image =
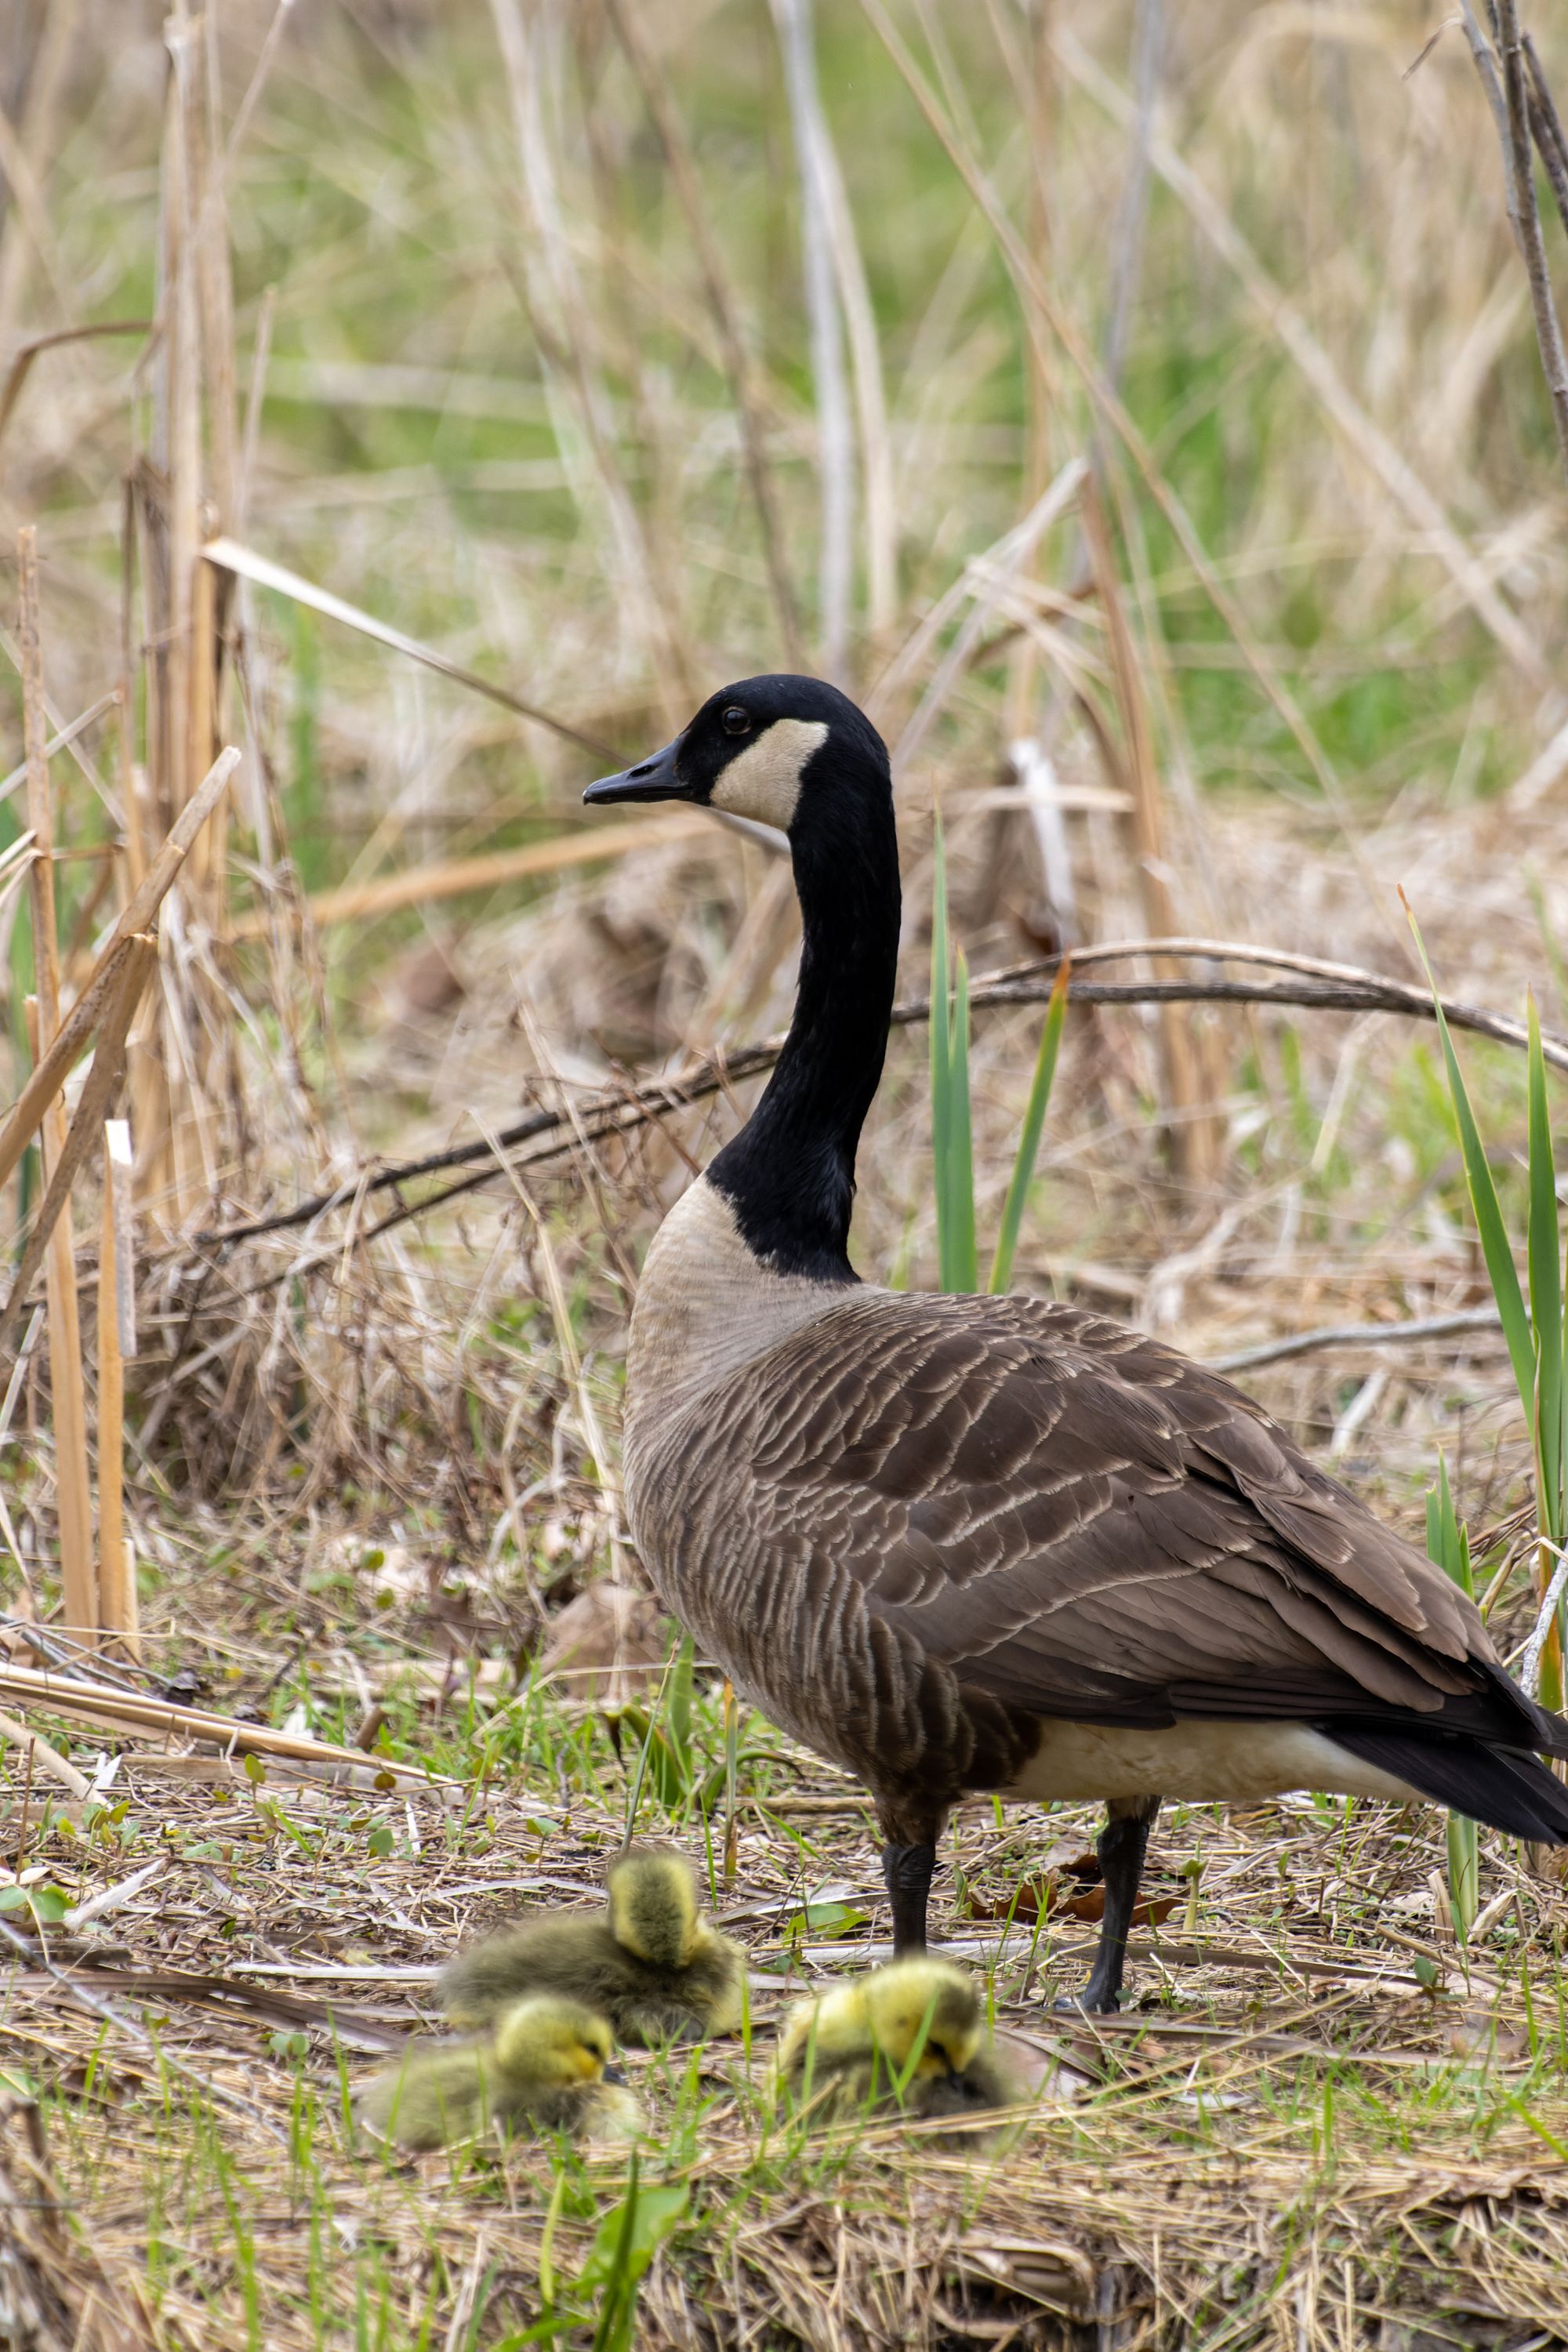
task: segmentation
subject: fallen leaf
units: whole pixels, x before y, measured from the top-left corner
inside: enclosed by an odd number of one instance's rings
[[[1022,1882],[1005,1902],[985,1904],[969,1896],[969,1910],[973,1918],[1026,1924],[1046,1918],[1092,1924],[1102,1920],[1106,1903],[1103,1885],[1088,1887],[1079,1892],[1065,1892],[1053,1876],[1045,1880]],[[1160,1926],[1184,1905],[1185,1895],[1146,1898],[1136,1906],[1132,1924],[1142,1927]]]

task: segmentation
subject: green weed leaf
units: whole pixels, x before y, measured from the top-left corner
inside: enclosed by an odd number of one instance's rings
[[[1032,1082],[987,1286],[993,1295],[1005,1291],[1010,1278],[1022,1220],[1050,1097],[1066,1016],[1070,959],[1063,956],[1047,1010]]]
[[[1419,955],[1431,991],[1469,1192],[1484,1257],[1501,1320],[1519,1391],[1528,1422],[1534,1425],[1535,1354],[1531,1324],[1494,1183],[1417,923],[1405,902]]]

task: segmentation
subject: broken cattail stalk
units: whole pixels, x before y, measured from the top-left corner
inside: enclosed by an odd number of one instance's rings
[[[323,925],[374,917],[405,907],[492,887],[499,884],[664,845],[709,831],[709,820],[701,815],[667,817],[603,825],[488,855],[434,864],[318,893],[306,902],[314,922]],[[253,909],[238,917],[227,935],[236,941],[266,937],[269,918],[266,910]]]
[[[347,1764],[364,1770],[364,1752],[261,1726],[238,1722],[213,1711],[185,1706],[92,1680],[7,1663],[0,1665],[0,1698],[12,1705],[39,1706],[56,1714],[81,1717],[96,1725],[163,1738],[181,1738],[214,1743],[227,1752],[273,1756],[303,1762]],[[438,1787],[456,1785],[448,1777],[426,1771],[423,1767],[376,1759],[384,1770],[402,1781]]]
[[[135,1350],[133,1269],[131,1213],[133,1166],[129,1125],[121,1118],[104,1124],[104,1179],[98,1297],[99,1601],[101,1629],[120,1636],[132,1656],[140,1655],[139,1612],[133,1549],[123,1530],[123,1399],[125,1358]]]
[[[53,1228],[46,1254],[46,1309],[54,1425],[61,1574],[67,1629],[90,1641],[96,1626],[96,1580],[93,1573],[90,1494],[86,1439],[86,1407],[74,1258],[74,1238],[68,1198]],[[41,1155],[47,1182],[67,1145],[64,1108],[57,1100],[45,1122]],[[25,1002],[30,1047],[37,1055],[39,1033],[39,1001],[31,995]],[[22,1293],[18,1284],[7,1307],[7,1320]]]
[[[51,1167],[47,1190],[0,1320],[0,1348],[7,1341],[54,1233],[68,1224],[69,1192],[123,1077],[127,1034],[158,954],[154,938],[142,932],[127,942],[115,998],[102,1025],[92,1066],[75,1115],[58,1149],[48,1152]],[[49,1118],[64,1127],[63,1104],[51,1105]]]
[[[49,1238],[47,1287],[61,1571],[67,1623],[90,1639],[96,1622],[85,1402],[71,1222],[66,1201]],[[32,1058],[37,1066],[59,1028],[59,980],[54,882],[54,823],[47,751],[47,733],[41,650],[36,530],[26,525],[18,533],[19,627],[27,785],[27,814],[36,853],[30,874],[36,995],[27,1001]],[[56,1097],[44,1121],[42,1157],[47,1185],[66,1153],[68,1139],[63,1104]]]
[[[80,1058],[115,992],[118,963],[132,936],[146,930],[179,873],[193,842],[212,813],[239,761],[240,751],[231,745],[221,752],[164,840],[116,923],[78,1003],[41,1055],[0,1136],[0,1183],[11,1173],[77,1060]],[[49,874],[49,894],[52,906],[52,867]]]

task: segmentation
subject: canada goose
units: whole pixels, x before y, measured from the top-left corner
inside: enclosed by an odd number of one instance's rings
[[[640,2126],[642,2110],[610,2063],[614,2043],[605,2020],[579,2000],[541,1995],[515,2002],[501,2013],[491,2034],[463,2042],[413,2044],[399,2063],[374,2075],[359,2095],[360,2115],[374,2136],[417,2151],[472,2137],[494,2119],[588,2137],[633,2138]]]
[[[882,1068],[899,938],[900,882],[886,747],[860,710],[826,683],[789,676],[750,678],[713,695],[671,745],[588,789],[588,802],[685,800],[771,824],[788,836],[805,931],[794,1023],[769,1084],[749,1120],[668,1214],[647,1254],[629,1333],[625,1491],[636,1543],[663,1600],[736,1685],[774,1721],[868,1783],[878,1807],[897,1953],[923,1949],[936,1838],[966,1790],[1021,1800],[1105,1799],[1103,1929],[1082,2006],[1114,2008],[1147,1838],[1163,1793],[1194,1801],[1258,1799],[1290,1789],[1436,1801],[1533,1841],[1568,1843],[1568,1792],[1532,1751],[1568,1757],[1568,1724],[1539,1708],[1504,1673],[1477,1611],[1440,1570],[1313,1465],[1245,1393],[1155,1339],[1090,1313],[1036,1297],[908,1295],[860,1284],[847,1256],[857,1141]]]
[[[480,2028],[525,1992],[552,1991],[574,1995],[605,2014],[624,2041],[643,2044],[672,2038],[730,2032],[741,2023],[745,1968],[742,1947],[712,1928],[700,1909],[695,1872],[680,1854],[644,1843],[629,1846],[608,1869],[606,1911],[528,1919],[488,1937],[453,1959],[439,1982],[439,1999],[454,2024]]]
[[[986,2033],[979,1992],[973,1979],[948,1962],[923,1957],[897,1961],[860,1979],[795,2004],[781,2033],[774,2079],[776,2091],[830,2116],[889,2105],[917,2118],[968,2116],[1013,2105],[1025,2092]]]

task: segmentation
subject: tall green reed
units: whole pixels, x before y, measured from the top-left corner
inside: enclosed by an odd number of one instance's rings
[[[946,1292],[975,1292],[980,1288],[969,1056],[969,974],[963,950],[951,947],[944,841],[939,818],[934,845],[930,1036],[931,1125],[937,1233],[939,1288]],[[986,1287],[994,1295],[1007,1288],[1055,1075],[1067,1007],[1068,965],[1064,958],[1049,1001]]]
[[[1568,1420],[1563,1244],[1541,1032],[1532,992],[1527,999],[1527,1214],[1524,1251],[1526,1286],[1521,1286],[1512,1242],[1416,920],[1405,906],[1432,996],[1472,1211],[1534,1454],[1538,1586],[1543,1602],[1562,1553],[1568,1519]],[[1561,1710],[1563,1700],[1564,1606],[1559,1603],[1540,1657],[1537,1698],[1549,1708]]]

